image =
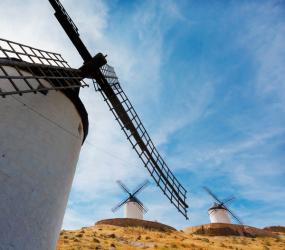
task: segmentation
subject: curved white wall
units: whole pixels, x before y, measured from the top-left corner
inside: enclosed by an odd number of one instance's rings
[[[225,209],[211,209],[208,211],[211,223],[226,223],[230,224],[231,223],[228,213]]]
[[[50,91],[46,96],[40,93],[28,93],[21,96],[15,95],[4,98],[0,97],[0,249],[33,250],[51,250],[55,249],[57,239],[60,231],[65,210],[82,142],[83,135],[78,128],[82,126],[80,117],[72,102],[63,94],[59,91]],[[0,86],[2,90],[11,87],[7,80],[0,79]],[[27,85],[19,80],[17,85],[23,89]],[[14,69],[6,67],[10,74],[16,74]]]
[[[136,202],[127,202],[124,207],[124,217],[127,218],[141,219],[142,221],[143,217],[143,212],[138,206]]]

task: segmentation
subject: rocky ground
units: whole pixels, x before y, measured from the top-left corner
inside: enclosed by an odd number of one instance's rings
[[[256,250],[285,250],[285,233],[275,233],[274,237],[258,237],[224,236],[216,236],[202,235],[181,231],[171,231],[149,229],[145,229],[141,227],[123,227],[111,225],[106,225],[101,224],[82,228],[78,230],[62,230],[58,243],[57,250],[74,250],[101,249],[112,250],[149,249],[165,250],[176,249],[190,249],[201,250],[228,249],[241,250],[245,249]]]

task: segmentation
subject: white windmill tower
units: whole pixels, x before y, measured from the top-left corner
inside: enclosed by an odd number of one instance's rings
[[[87,85],[79,81],[83,78],[78,76],[78,71],[69,67],[59,54],[48,52],[6,40],[0,38],[0,188],[0,249],[54,249],[61,226],[80,150],[88,131],[88,115],[79,97],[79,88]]]
[[[0,188],[0,249],[54,249],[61,226],[80,150],[88,131],[88,115],[79,97],[79,88],[87,85],[79,81],[83,78],[78,76],[78,70],[70,68],[59,54],[48,52],[6,40],[0,38]]]
[[[117,211],[120,207],[124,205],[124,217],[127,218],[139,219],[143,220],[143,215],[148,211],[146,207],[144,205],[136,196],[140,192],[149,184],[149,181],[147,180],[141,184],[131,193],[127,187],[120,181],[118,180],[117,182],[122,189],[122,190],[128,194],[128,197],[113,208],[112,209],[113,212]]]
[[[220,200],[209,188],[205,187],[204,188],[205,190],[215,201],[213,205],[213,206],[208,209],[208,213],[210,218],[210,222],[213,223],[224,223],[231,224],[231,222],[229,214],[240,224],[242,224],[242,222],[239,217],[236,216],[236,215],[225,205],[236,198],[233,196],[223,200]]]

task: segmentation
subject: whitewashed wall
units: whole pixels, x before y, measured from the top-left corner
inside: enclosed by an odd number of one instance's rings
[[[127,202],[124,207],[124,217],[126,218],[130,218],[141,219],[142,221],[143,217],[143,213],[142,211],[135,202]]]
[[[211,223],[226,223],[230,224],[231,223],[228,213],[225,209],[213,209],[215,210],[210,210],[208,211],[209,213]]]
[[[83,138],[82,129],[81,119],[76,109],[71,101],[59,91],[50,91],[46,96],[40,93],[36,94],[30,93],[22,96],[16,95],[4,98],[0,97],[0,249],[38,250],[51,250],[55,249],[57,239],[60,231],[75,170]],[[7,80],[0,80],[0,86],[2,90],[9,87]],[[10,74],[16,74],[12,68],[7,68]],[[17,86],[26,86],[20,80]]]

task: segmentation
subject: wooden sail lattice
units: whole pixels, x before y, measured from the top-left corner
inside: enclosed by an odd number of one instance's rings
[[[101,69],[101,71],[112,88],[114,94],[122,106],[124,110],[118,109],[118,107],[115,103],[114,98],[112,101],[112,96],[107,97],[100,87],[100,85],[95,85],[95,89],[101,93],[104,99],[127,138],[152,177],[162,191],[176,208],[188,219],[187,215],[186,190],[180,183],[171,171],[157,150],[129,99],[123,91],[113,68],[108,65],[104,65]]]
[[[4,39],[0,39],[0,79],[5,80],[0,87],[0,94],[3,98],[8,95],[17,94],[22,95],[22,94],[31,92],[36,93],[38,92],[45,93],[50,90],[68,89],[72,89],[76,92],[78,88],[88,86],[82,79],[83,79],[78,69],[72,69],[60,54],[38,49],[25,45]],[[49,84],[45,84],[47,80]]]

